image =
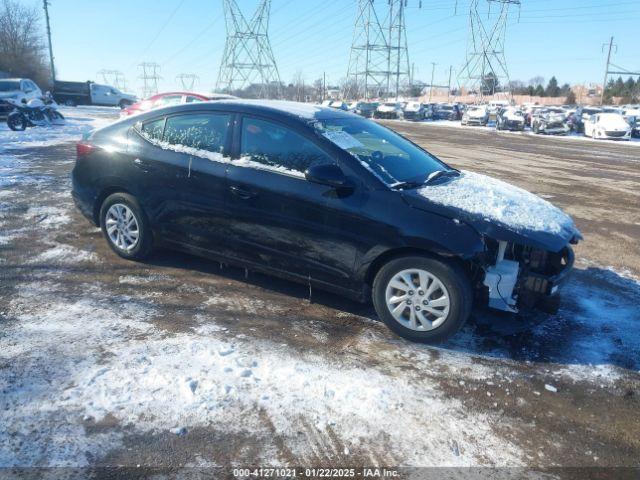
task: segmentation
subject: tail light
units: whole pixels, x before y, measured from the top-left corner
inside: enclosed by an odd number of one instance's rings
[[[77,158],[80,158],[86,156],[90,154],[97,149],[96,148],[96,147],[88,143],[83,142],[79,142],[76,146]]]

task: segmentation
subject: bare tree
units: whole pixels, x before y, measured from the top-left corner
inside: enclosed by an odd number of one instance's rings
[[[5,72],[14,77],[27,77],[32,79],[43,88],[50,87],[50,75],[40,22],[41,18],[39,10],[35,7],[31,8],[25,7],[15,0],[0,0],[0,70]]]

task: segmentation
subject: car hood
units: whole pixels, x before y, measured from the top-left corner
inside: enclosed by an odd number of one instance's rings
[[[0,98],[14,98],[18,96],[22,93],[20,90],[17,90],[13,91],[6,91],[0,92]]]
[[[627,130],[631,127],[626,121],[622,120],[603,120],[599,122],[596,125],[607,130]]]
[[[404,199],[413,207],[462,221],[470,225],[482,234],[499,241],[506,241],[554,252],[561,250],[570,242],[582,239],[581,234],[570,217],[547,201],[527,191],[493,178],[471,172],[463,171],[459,177],[452,178],[444,182],[402,192]]]
[[[502,116],[506,119],[511,121],[515,121],[524,122],[524,116],[521,114],[516,113],[512,112],[504,112],[506,113]]]
[[[469,111],[465,112],[467,116],[474,118],[481,118],[485,117],[488,113],[488,111],[478,110],[472,110],[474,111]]]
[[[376,109],[380,112],[394,112],[398,110],[398,107],[394,106],[390,106],[382,105],[384,106],[380,106]]]

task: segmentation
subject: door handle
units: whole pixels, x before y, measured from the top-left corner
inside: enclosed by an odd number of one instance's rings
[[[238,197],[244,200],[255,198],[257,195],[256,193],[246,190],[240,187],[234,186],[229,187],[229,188],[232,193]]]

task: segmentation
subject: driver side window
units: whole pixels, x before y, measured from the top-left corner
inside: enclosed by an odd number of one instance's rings
[[[327,164],[335,164],[332,158],[328,155],[314,143],[288,128],[275,123],[258,119],[245,117],[242,122],[241,151],[241,157],[261,164],[266,167],[281,168],[296,172],[303,173],[311,166]]]

